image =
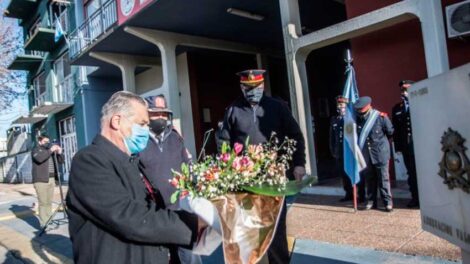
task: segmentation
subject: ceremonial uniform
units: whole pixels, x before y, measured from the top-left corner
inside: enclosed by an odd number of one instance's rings
[[[393,137],[395,148],[395,152],[400,152],[402,153],[408,176],[408,182],[412,198],[409,207],[419,206],[419,200],[417,178],[413,144],[412,130],[409,105],[407,95],[407,90],[413,82],[408,80],[404,80],[399,83],[399,85],[402,89],[402,101],[394,106],[392,110],[392,121],[395,131]],[[408,87],[404,85],[409,84]]]
[[[281,143],[286,136],[296,141],[296,150],[293,154],[292,167],[305,167],[305,148],[304,139],[299,126],[292,115],[285,103],[262,94],[264,87],[261,86],[264,80],[263,76],[264,70],[248,70],[239,73],[242,90],[244,96],[235,100],[227,109],[224,118],[223,126],[220,132],[219,139],[228,143],[232,146],[237,142],[243,144],[248,139],[248,144],[268,143],[273,131]],[[279,218],[277,229],[271,244],[268,250],[269,263],[289,263],[289,254],[287,245],[286,222],[286,206],[284,205]],[[293,179],[292,173],[287,173],[289,178]]]
[[[352,187],[351,182],[344,170],[343,157],[344,123],[344,119],[342,115],[333,116],[330,120],[330,124],[329,145],[331,155],[335,158],[336,164],[336,170],[337,174],[342,178],[343,188],[345,192],[344,200],[348,200],[352,199]]]
[[[367,166],[361,173],[361,181],[359,187],[359,193],[360,199],[365,198],[367,209],[371,207],[377,207],[377,188],[379,189],[382,199],[387,211],[392,211],[392,201],[389,174],[390,147],[388,138],[391,138],[393,134],[393,126],[387,115],[372,108],[364,115],[358,115],[357,120],[357,129],[359,140],[359,146],[366,162]],[[368,103],[370,108],[370,98],[364,100],[362,96],[354,105],[356,111]]]

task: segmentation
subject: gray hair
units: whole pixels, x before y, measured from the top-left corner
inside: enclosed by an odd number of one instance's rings
[[[101,112],[101,126],[103,129],[103,124],[107,123],[111,116],[118,114],[122,114],[128,117],[132,117],[135,113],[131,102],[134,101],[139,103],[147,107],[146,101],[139,96],[131,92],[125,91],[120,91],[113,94],[109,100],[103,105]]]

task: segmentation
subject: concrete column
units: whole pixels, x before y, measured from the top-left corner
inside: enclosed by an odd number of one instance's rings
[[[162,87],[168,96],[167,101],[169,105],[173,112],[173,123],[177,130],[182,133],[186,132],[182,130],[181,109],[180,93],[178,85],[178,76],[176,56],[175,49],[176,51],[176,43],[169,41],[160,41],[157,45],[160,50],[162,62],[163,78],[163,82]]]
[[[420,0],[417,4],[418,16],[421,22],[422,35],[425,52],[426,62],[428,77],[431,77],[440,74],[449,70],[449,66],[445,32],[444,25],[444,20],[442,12],[441,0]]]
[[[286,56],[290,95],[291,105],[294,116],[298,122],[305,139],[306,153],[306,167],[307,173],[312,175],[317,176],[317,169],[312,122],[311,116],[310,101],[307,77],[305,62],[307,54],[298,53],[293,44],[293,40],[297,38],[301,31],[300,26],[300,18],[298,0],[279,0],[281,13],[281,17],[284,34],[283,33],[286,52]]]
[[[124,91],[135,92],[135,69],[136,65],[135,61],[131,59],[133,57],[128,55],[110,53],[102,52],[90,52],[90,56],[113,65],[117,66],[121,71],[122,75],[123,89]]]

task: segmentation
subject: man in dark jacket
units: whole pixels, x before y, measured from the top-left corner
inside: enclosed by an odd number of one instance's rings
[[[403,80],[398,83],[401,89],[401,95],[402,101],[394,106],[392,112],[392,120],[395,131],[393,136],[396,153],[401,152],[403,156],[403,158],[408,174],[408,182],[412,198],[407,206],[410,208],[419,207],[419,201],[417,177],[413,145],[412,130],[408,98],[408,90],[413,83],[413,81],[407,80]]]
[[[386,211],[390,213],[393,209],[389,173],[390,145],[389,139],[393,134],[393,126],[386,113],[381,112],[371,107],[371,98],[366,96],[358,99],[354,105],[357,116],[357,129],[359,140],[359,145],[368,167],[361,172],[361,181],[359,187],[359,194],[361,201],[365,195],[366,206],[367,210],[377,207],[377,188],[379,189]]]
[[[348,100],[342,96],[338,96],[336,99],[337,103],[337,109],[338,115],[331,117],[330,122],[329,146],[331,155],[335,158],[337,175],[341,177],[343,185],[343,188],[345,192],[345,196],[340,200],[341,202],[350,201],[353,199],[353,190],[350,178],[346,174],[344,169],[343,158],[344,122],[344,117],[346,110],[346,105]]]
[[[122,91],[114,94],[102,108],[101,125],[101,133],[95,137],[92,144],[79,151],[75,156],[72,164],[67,203],[70,218],[69,231],[72,242],[75,263],[168,263],[168,245],[192,246],[197,239],[197,235],[206,225],[193,214],[163,209],[155,204],[155,190],[146,177],[140,172],[136,155],[146,147],[149,135],[148,125],[149,121],[145,100],[134,94]]]
[[[144,98],[147,102],[150,121],[150,138],[146,148],[139,155],[142,170],[149,180],[152,186],[156,186],[165,208],[175,210],[179,209],[179,203],[171,204],[171,196],[177,189],[169,182],[173,177],[172,170],[177,171],[181,171],[181,164],[190,162],[189,153],[184,144],[183,137],[173,128],[172,121],[172,111],[167,107],[166,100],[162,94],[157,96],[151,96]],[[170,247],[172,264],[180,263],[191,264],[203,263],[198,255],[193,254],[190,250],[182,248]]]
[[[44,135],[38,137],[38,144],[32,151],[32,176],[33,184],[37,193],[40,225],[43,227],[52,214],[52,203],[56,177],[58,177],[58,163],[63,163],[62,148],[56,144],[51,144],[48,136]]]
[[[264,143],[270,140],[272,132],[276,133],[277,138],[281,141],[286,137],[293,139],[297,142],[292,162],[293,170],[289,175],[292,180],[294,178],[300,180],[305,174],[305,150],[304,139],[299,127],[288,108],[283,102],[264,95],[264,70],[248,70],[238,73],[240,80],[240,86],[244,96],[234,101],[227,109],[224,118],[223,128],[220,134],[220,140],[227,142],[232,146],[237,142],[243,144],[249,137],[249,144],[255,144]],[[270,247],[268,250],[269,263],[289,263],[289,255],[287,246],[286,223],[286,208],[284,206],[279,219],[277,230]]]

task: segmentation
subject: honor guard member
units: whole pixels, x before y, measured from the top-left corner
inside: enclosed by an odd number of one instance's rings
[[[414,82],[409,80],[403,80],[399,82],[399,86],[401,89],[401,97],[402,101],[394,106],[392,112],[392,120],[395,131],[393,137],[396,153],[401,152],[403,156],[403,158],[408,174],[408,182],[412,198],[407,206],[410,208],[419,207],[419,200],[417,179],[413,143],[408,96],[408,90]]]
[[[343,149],[344,117],[346,110],[347,99],[340,95],[336,97],[336,103],[338,115],[334,116],[330,119],[330,123],[329,146],[331,155],[335,158],[337,175],[341,176],[345,195],[340,201],[342,202],[347,201],[351,201],[353,198],[351,181],[347,175],[344,170],[343,159]]]
[[[226,110],[222,130],[220,134],[220,140],[229,143],[232,147],[236,142],[244,144],[248,137],[250,144],[266,143],[270,139],[272,132],[275,132],[277,137],[281,142],[286,136],[296,141],[296,150],[293,155],[293,160],[291,165],[292,171],[287,173],[289,178],[301,179],[305,174],[305,148],[304,139],[299,126],[286,105],[280,101],[264,95],[264,75],[265,70],[248,70],[237,73],[240,77],[240,86],[243,96],[235,100]],[[289,256],[286,231],[286,208],[284,204],[275,235],[268,251],[269,263],[289,263]]]
[[[150,96],[145,98],[148,105],[150,135],[150,139],[145,149],[139,155],[141,168],[153,186],[158,190],[157,195],[158,200],[162,202],[162,207],[173,210],[179,210],[178,203],[171,204],[171,196],[177,189],[169,183],[173,176],[172,170],[177,171],[181,171],[181,165],[190,161],[189,153],[185,147],[183,139],[177,131],[173,128],[172,121],[172,111],[168,108],[164,95],[158,95],[156,96]],[[193,254],[190,250],[182,248],[170,247],[171,261],[172,264],[180,263],[195,264],[202,263],[200,256]]]
[[[393,126],[386,113],[381,112],[371,107],[371,98],[366,96],[358,99],[354,105],[356,113],[357,131],[359,139],[358,143],[368,167],[361,172],[361,181],[359,185],[359,195],[360,199],[365,198],[365,209],[377,208],[377,187],[380,192],[386,211],[389,212],[393,211],[390,181],[389,176],[389,168],[390,150],[389,139],[393,134]]]

